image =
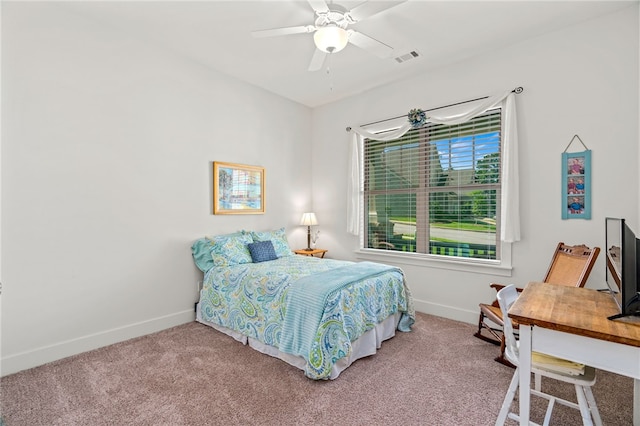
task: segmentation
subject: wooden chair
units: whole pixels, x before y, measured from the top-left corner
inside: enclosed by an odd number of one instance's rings
[[[543,282],[561,285],[584,287],[600,251],[598,247],[591,249],[585,245],[569,246],[560,241],[555,250]],[[503,325],[503,319],[497,299],[491,304],[480,304],[480,311],[478,329],[474,336],[500,346],[500,355],[494,360],[509,366],[514,366],[504,357],[505,341],[502,329]],[[493,283],[489,285],[497,291],[501,290],[505,285]],[[517,323],[513,326],[517,331]]]
[[[595,368],[544,354],[532,352],[531,370],[534,375],[534,388],[530,390],[531,394],[549,400],[543,424],[548,426],[554,405],[557,403],[580,410],[583,424],[602,426],[602,421],[591,388],[596,382]],[[506,341],[505,358],[516,367],[514,374],[504,400],[496,422],[496,426],[503,425],[507,418],[518,421],[520,416],[509,411],[519,384],[519,371],[517,367],[519,360],[519,347],[514,332],[512,322],[508,315],[508,311],[518,297],[519,293],[513,284],[500,290],[496,296],[504,319],[503,333]],[[570,401],[542,392],[541,387],[542,377],[547,377],[574,385],[578,404]]]

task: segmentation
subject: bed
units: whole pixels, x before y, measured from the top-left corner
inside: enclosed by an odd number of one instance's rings
[[[357,359],[374,354],[383,341],[393,337],[397,330],[409,332],[415,318],[412,299],[401,269],[383,264],[370,262],[353,262],[296,255],[289,248],[283,228],[277,230],[262,232],[247,231],[199,239],[192,245],[192,253],[197,266],[205,273],[196,312],[196,321],[212,327],[261,352],[278,358],[300,369],[312,380],[334,379]]]

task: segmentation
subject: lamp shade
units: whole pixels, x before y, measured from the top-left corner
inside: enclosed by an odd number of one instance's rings
[[[348,43],[348,32],[342,28],[335,26],[326,26],[317,30],[314,35],[314,42],[318,49],[328,53],[335,53],[343,49]]]
[[[303,213],[300,223],[300,225],[308,226],[317,225],[318,223],[315,214],[311,212],[307,212],[309,213]]]

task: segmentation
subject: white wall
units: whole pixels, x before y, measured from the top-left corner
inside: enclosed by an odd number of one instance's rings
[[[638,6],[523,43],[311,111],[132,38],[102,24],[67,13],[62,3],[2,3],[2,225],[2,375],[78,352],[192,320],[197,282],[202,276],[192,263],[189,246],[199,236],[246,228],[265,229],[286,225],[292,245],[304,246],[306,235],[297,224],[301,212],[312,207],[321,222],[320,245],[329,249],[330,257],[354,259],[358,240],[345,232],[347,127],[403,114],[413,107],[433,107],[521,85],[526,89],[517,99],[520,134],[522,241],[513,246],[513,275],[509,278],[403,265],[420,310],[471,322],[477,319],[477,303],[493,300],[489,281],[524,283],[543,276],[556,241],[604,245],[604,216],[623,216],[640,232],[638,188]],[[267,170],[267,213],[249,216],[212,216],[211,211],[211,162],[215,160],[265,166]],[[593,152],[593,220],[560,220],[560,154],[576,132]],[[601,258],[588,286],[603,286],[604,269]],[[299,142],[312,139],[313,147]]]
[[[292,245],[301,246],[306,242],[304,229],[296,225],[301,213],[310,207],[310,146],[300,141],[310,141],[311,113],[309,109],[190,62],[90,20],[66,12],[63,3],[3,2],[2,19],[2,286],[2,375],[75,353],[193,320],[198,281],[203,278],[191,259],[190,243],[201,236],[245,229],[265,230],[286,225]],[[211,161],[222,161],[266,167],[266,211],[265,215],[212,216]]]
[[[489,287],[490,282],[515,283],[523,287],[529,281],[543,278],[553,250],[558,241],[604,247],[604,218],[608,216],[625,217],[636,231],[640,233],[638,218],[638,89],[639,68],[638,3],[620,12],[552,33],[396,84],[386,86],[313,110],[313,208],[322,222],[322,243],[334,256],[355,259],[358,240],[346,233],[346,193],[348,138],[345,128],[401,115],[416,107],[427,109],[522,86],[525,92],[517,96],[520,149],[520,185],[522,240],[512,246],[512,277],[485,275],[399,264],[404,268],[419,310],[473,323],[477,321],[478,303],[492,301],[496,294]],[[576,133],[592,151],[592,220],[562,220],[560,200],[561,154]],[[604,288],[604,256],[598,260],[587,287]],[[583,150],[578,142],[569,151]],[[335,152],[344,152],[343,158],[336,158]]]

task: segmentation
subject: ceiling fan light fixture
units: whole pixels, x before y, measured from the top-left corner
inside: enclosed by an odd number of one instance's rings
[[[326,26],[317,30],[314,35],[314,42],[318,49],[328,53],[336,53],[343,49],[348,44],[348,32],[343,28],[335,26]]]

